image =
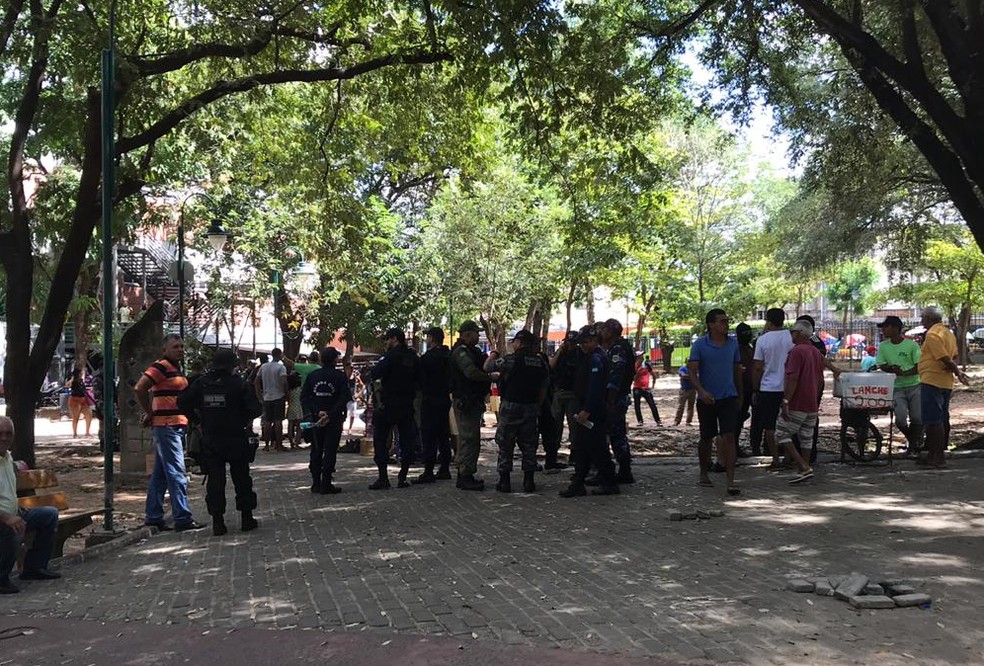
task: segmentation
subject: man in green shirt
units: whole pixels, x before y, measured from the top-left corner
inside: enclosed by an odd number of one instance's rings
[[[883,341],[879,347],[875,363],[879,369],[896,375],[894,386],[894,407],[896,423],[907,439],[909,453],[913,454],[921,447],[923,431],[920,403],[920,381],[917,367],[920,357],[920,347],[912,340],[902,336],[903,322],[899,317],[889,316],[877,326],[882,330]]]

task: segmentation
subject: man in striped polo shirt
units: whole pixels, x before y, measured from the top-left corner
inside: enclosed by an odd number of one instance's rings
[[[145,413],[141,424],[151,428],[155,454],[154,468],[148,484],[145,513],[145,524],[163,530],[173,529],[164,523],[164,498],[166,490],[170,495],[175,531],[184,531],[207,527],[193,520],[187,497],[187,478],[184,465],[183,436],[188,425],[187,417],[178,409],[177,396],[189,385],[180,368],[184,353],[184,343],[179,335],[169,334],[164,337],[162,357],[147,369],[134,388],[136,399]]]

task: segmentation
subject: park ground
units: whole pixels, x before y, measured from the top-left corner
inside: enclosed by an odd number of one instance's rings
[[[725,499],[722,481],[713,490],[697,487],[692,429],[645,427],[631,430],[637,452],[636,483],[619,496],[562,500],[556,493],[567,483],[567,474],[540,475],[537,494],[464,493],[447,483],[374,493],[366,489],[374,474],[370,460],[357,455],[340,455],[340,496],[313,496],[307,491],[306,450],[277,454],[260,452],[254,471],[260,502],[258,532],[214,538],[209,531],[158,534],[82,563],[65,562],[61,581],[25,583],[22,595],[0,599],[1,629],[22,625],[45,635],[45,653],[24,636],[4,640],[0,663],[145,663],[142,650],[167,649],[156,663],[200,663],[201,652],[226,655],[219,663],[301,663],[319,653],[339,655],[339,663],[590,663],[681,662],[896,664],[984,664],[984,632],[979,621],[983,593],[984,459],[955,454],[947,471],[925,472],[903,459],[891,465],[821,464],[815,482],[789,487],[786,477],[749,464],[738,472],[743,496]],[[788,576],[838,576],[854,571],[876,578],[900,578],[934,597],[932,608],[859,611],[836,599],[785,591]],[[39,465],[56,468],[74,506],[101,506],[99,454],[92,442],[74,442],[53,422],[40,440]],[[978,392],[963,390],[955,396],[955,442],[970,440],[984,429],[984,404]],[[140,522],[142,492],[125,491],[116,502],[125,526]],[[673,509],[724,509],[724,517],[695,521],[671,522],[665,514]],[[824,405],[824,438],[831,449],[838,414],[833,402]],[[672,384],[662,379],[658,393],[663,422],[671,420]],[[481,475],[494,478],[494,445],[484,442]],[[197,476],[189,487],[196,516],[207,521]]]

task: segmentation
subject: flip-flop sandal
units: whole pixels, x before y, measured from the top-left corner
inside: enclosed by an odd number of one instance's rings
[[[714,487],[713,483],[709,481],[699,481],[698,484],[701,487]]]
[[[741,489],[736,486],[732,486],[727,489],[727,491],[728,495],[733,496],[737,496],[741,494]]]

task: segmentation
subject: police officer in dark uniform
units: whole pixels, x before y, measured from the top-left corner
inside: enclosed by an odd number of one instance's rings
[[[622,325],[617,319],[608,319],[599,328],[602,347],[607,351],[610,365],[606,392],[608,436],[613,454],[619,466],[616,479],[618,483],[634,483],[631,468],[631,455],[627,435],[627,413],[630,401],[631,386],[634,376],[634,363],[635,353],[633,347],[622,335]]]
[[[563,433],[563,426],[566,418],[569,436],[573,428],[574,386],[578,368],[579,352],[576,342],[577,332],[568,332],[558,351],[550,360],[551,379],[553,395],[552,394],[551,410],[556,426],[552,433],[553,437],[549,445],[545,442],[544,447],[546,455],[544,470],[563,469],[568,466],[556,461]]]
[[[459,328],[459,338],[451,352],[451,380],[454,411],[459,433],[459,444],[456,460],[458,471],[456,487],[463,490],[484,491],[484,481],[475,478],[480,449],[481,425],[485,410],[485,401],[490,392],[491,384],[495,377],[483,369],[488,356],[477,346],[480,329],[474,321],[467,320]]]
[[[309,468],[312,478],[311,493],[336,494],[342,490],[331,482],[335,471],[339,445],[345,420],[347,403],[352,400],[351,385],[343,372],[335,367],[340,352],[331,346],[322,351],[319,361],[322,367],[309,373],[302,387],[301,402],[305,422],[315,424],[305,432],[312,433]]]
[[[375,389],[373,394],[375,402],[373,415],[374,437],[374,458],[378,471],[378,479],[368,487],[372,490],[377,490],[390,488],[387,471],[389,455],[388,447],[393,428],[398,431],[401,468],[398,477],[398,488],[410,487],[407,477],[417,443],[417,430],[414,418],[414,403],[420,380],[420,360],[415,351],[407,346],[404,330],[391,327],[383,336],[388,350],[371,370],[371,376]]]
[[[602,495],[619,493],[619,488],[615,481],[614,467],[606,441],[606,391],[609,365],[608,356],[599,346],[599,333],[594,326],[585,326],[578,334],[577,341],[582,353],[580,357],[575,382],[574,421],[571,433],[571,457],[574,463],[575,470],[568,488],[560,492],[560,496],[567,498],[586,495],[585,480],[592,466],[597,470],[598,487],[591,494]]]
[[[451,408],[451,392],[449,376],[451,350],[444,343],[444,331],[437,326],[426,330],[427,351],[420,357],[420,370],[422,398],[420,415],[421,441],[425,468],[423,473],[411,482],[421,484],[450,479],[451,450],[449,417]],[[434,467],[439,461],[439,470],[435,476]]]
[[[495,439],[499,450],[497,467],[500,477],[495,489],[501,492],[511,492],[510,476],[513,465],[513,457],[517,441],[522,454],[523,484],[524,492],[535,492],[535,482],[537,438],[537,421],[541,405],[546,395],[548,379],[547,363],[536,348],[536,339],[532,332],[524,329],[518,332],[512,340],[513,352],[501,359],[496,355],[489,358],[484,369],[488,372],[499,371],[501,403]]]
[[[262,414],[262,407],[252,387],[243,379],[233,373],[238,360],[236,354],[230,350],[219,350],[214,355],[211,369],[179,395],[177,400],[179,409],[200,421],[202,433],[202,468],[206,475],[206,505],[213,520],[212,525],[213,535],[220,536],[227,532],[224,516],[226,505],[225,489],[227,464],[235,488],[236,506],[241,513],[241,529],[246,532],[259,527],[252,514],[258,504],[249,470],[249,463],[255,458],[255,449],[250,446],[252,421]]]

